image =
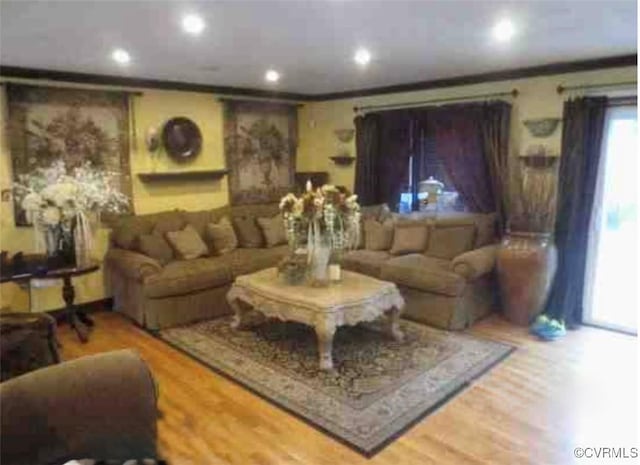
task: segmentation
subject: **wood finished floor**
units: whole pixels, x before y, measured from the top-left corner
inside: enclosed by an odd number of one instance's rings
[[[518,347],[517,351],[437,411],[424,419],[373,458],[368,459],[210,370],[139,329],[118,314],[105,312],[94,315],[97,324],[88,344],[82,345],[66,325],[60,327],[63,359],[67,359],[123,348],[135,348],[148,363],[160,385],[159,406],[164,415],[159,424],[159,444],[161,452],[170,464],[200,465],[217,464],[302,464],[307,465],[368,464],[440,464],[559,464],[586,463],[574,458],[573,449],[579,446],[635,446],[637,439],[637,361],[636,338],[593,328],[585,328],[571,332],[562,340],[551,343],[537,342],[524,329],[513,327],[495,315],[479,323],[468,332],[478,336],[510,343]]]

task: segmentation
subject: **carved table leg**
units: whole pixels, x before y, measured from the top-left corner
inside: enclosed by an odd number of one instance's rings
[[[401,310],[395,307],[394,307],[387,312],[387,319],[386,321],[388,334],[396,341],[401,342],[404,340],[404,335],[399,327],[399,322]]]
[[[82,343],[86,343],[88,340],[87,328],[79,321],[74,304],[75,295],[75,291],[71,281],[71,277],[66,275],[63,279],[63,284],[62,295],[66,305],[66,313],[68,321],[71,326],[75,331]]]
[[[237,329],[239,330],[247,328],[249,326],[248,321],[248,316],[249,310],[243,306],[241,302],[230,292],[227,296],[227,301],[230,306],[234,312],[234,317],[231,326],[233,329]]]
[[[332,348],[334,335],[336,330],[335,326],[329,323],[324,322],[315,325],[315,329],[318,341],[319,365],[321,370],[329,370],[333,369]]]

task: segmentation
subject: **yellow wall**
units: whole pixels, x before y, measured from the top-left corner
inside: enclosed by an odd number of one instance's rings
[[[131,163],[133,187],[133,202],[136,213],[147,213],[176,208],[191,210],[213,208],[226,204],[228,200],[227,178],[214,182],[179,182],[156,184],[146,184],[139,181],[136,174],[141,172],[171,170],[215,169],[224,167],[222,105],[214,95],[197,93],[141,89],[144,95],[135,97],[136,142],[131,149]],[[549,139],[534,139],[528,134],[521,121],[529,118],[561,116],[563,101],[567,95],[559,96],[554,89],[559,83],[564,85],[632,81],[636,79],[637,67],[620,68],[516,80],[352,99],[307,103],[299,109],[299,141],[297,167],[298,171],[328,171],[333,184],[353,186],[354,165],[345,168],[334,165],[329,158],[345,149],[333,135],[335,129],[353,127],[353,106],[416,101],[438,98],[458,97],[464,95],[508,91],[515,87],[521,92],[513,102],[512,139],[511,150],[513,154],[521,154],[530,143],[543,143],[555,152],[559,152],[561,131],[560,127]],[[149,126],[158,126],[167,119],[175,116],[186,116],[197,122],[203,134],[203,147],[201,155],[190,165],[180,165],[173,162],[163,153],[153,160],[144,146],[144,134]],[[16,228],[14,224],[12,203],[0,201],[0,247],[13,253],[20,250],[28,252],[33,250],[33,231],[28,228]],[[12,181],[11,162],[5,130],[6,112],[5,96],[3,86],[0,90],[0,189],[10,188]],[[75,279],[78,303],[102,299],[106,294],[102,272]],[[54,287],[32,290],[32,308],[36,311],[44,311],[63,307],[60,284],[54,282]],[[28,293],[13,284],[0,285],[0,307],[10,306],[15,310],[26,310],[29,304]],[[97,257],[103,257],[107,247],[108,230],[102,229],[97,232]],[[356,155],[353,140],[346,148],[351,154]]]
[[[561,117],[563,102],[569,95],[578,95],[574,92],[558,95],[555,88],[560,84],[567,86],[582,84],[595,84],[632,81],[636,80],[637,66],[619,68],[487,83],[430,90],[392,94],[362,98],[338,100],[305,104],[299,111],[300,145],[298,149],[298,171],[329,171],[331,183],[353,188],[355,164],[348,167],[337,166],[328,158],[337,154],[342,147],[332,132],[339,128],[353,128],[354,106],[408,102],[508,91],[516,87],[521,94],[513,101],[511,140],[511,153],[515,155],[522,154],[530,144],[543,144],[556,154],[560,152],[561,126],[550,137],[543,139],[532,137],[521,122],[526,119],[545,117]],[[348,151],[355,156],[355,140],[348,144]]]
[[[135,174],[142,172],[162,171],[218,169],[224,167],[222,105],[214,95],[208,94],[142,89],[143,95],[134,98],[136,141],[131,147],[131,165],[133,188],[133,202],[136,213],[147,213],[178,208],[189,210],[198,210],[218,207],[228,202],[228,190],[226,177],[219,181],[192,181],[155,184],[142,183]],[[155,159],[151,157],[144,143],[144,136],[148,127],[161,125],[167,118],[184,115],[198,123],[203,136],[203,147],[200,155],[190,164],[176,164],[162,151]],[[33,251],[33,229],[15,227],[11,202],[0,202],[0,248],[14,253],[21,250],[27,252]],[[10,188],[12,182],[11,161],[5,129],[6,113],[6,99],[4,87],[0,87],[0,104],[2,109],[0,143],[0,189]],[[106,295],[102,272],[74,279],[78,304],[103,299]],[[32,289],[31,299],[33,311],[44,311],[63,307],[60,282],[50,282],[55,286],[41,289]],[[27,310],[29,305],[28,293],[14,284],[2,284],[0,288],[0,307],[9,306],[16,310]],[[109,231],[101,228],[97,233],[97,256],[102,257],[106,251]]]

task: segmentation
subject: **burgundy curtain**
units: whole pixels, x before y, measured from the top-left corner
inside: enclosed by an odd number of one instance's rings
[[[356,130],[356,161],[354,190],[358,197],[359,203],[363,206],[373,205],[379,203],[378,186],[377,182],[380,151],[379,136],[379,117],[375,114],[368,114],[365,116],[357,116],[354,121]]]
[[[402,187],[408,183],[409,167],[409,162],[413,146],[413,137],[414,123],[410,110],[393,110],[374,113],[370,113],[363,117],[357,117],[355,121],[356,129],[356,148],[357,152],[355,190],[362,205],[370,205],[382,203],[387,203],[392,209],[397,205]]]
[[[409,183],[409,165],[413,147],[414,120],[409,109],[380,112],[380,155],[377,182],[379,186],[380,200],[386,203],[394,210],[400,199],[401,190]]]
[[[490,173],[484,153],[484,145],[482,133],[482,120],[483,115],[482,106],[477,104],[451,105],[432,110],[427,119],[428,130],[434,134],[435,151],[444,162],[445,167],[457,191],[470,211],[487,213],[496,211],[496,198],[492,186]]]
[[[486,164],[490,184],[496,204],[496,209],[499,224],[503,230],[506,223],[506,215],[510,202],[508,195],[509,165],[509,148],[511,113],[511,104],[499,101],[482,104],[482,116],[480,123],[482,134],[484,159]]]
[[[585,97],[565,102],[563,118],[562,147],[560,160],[555,239],[558,250],[558,267],[546,306],[546,313],[557,319],[563,319],[571,327],[582,322],[587,249],[589,238],[589,230],[595,195],[598,168],[600,160],[607,103],[607,97]]]

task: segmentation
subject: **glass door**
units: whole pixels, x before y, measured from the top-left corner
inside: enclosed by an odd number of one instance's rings
[[[637,106],[610,107],[607,114],[598,181],[591,230],[591,241],[588,254],[587,282],[585,288],[585,322],[595,325],[637,334],[638,284],[637,237],[638,229],[637,216],[638,180],[637,121]]]

